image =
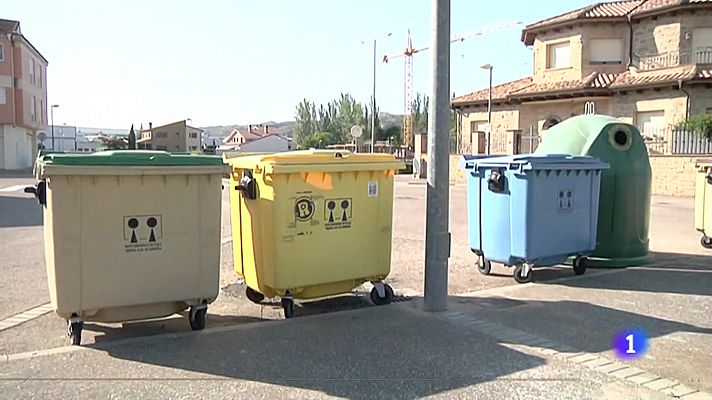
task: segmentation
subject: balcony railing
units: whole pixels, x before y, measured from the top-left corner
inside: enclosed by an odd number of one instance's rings
[[[688,154],[712,154],[712,140],[694,132],[671,128],[647,129],[641,128],[640,131],[650,155],[665,155]]]
[[[691,50],[685,50],[683,51],[677,50],[650,56],[636,56],[637,66],[640,70],[651,70],[674,67],[682,65],[699,64],[712,64],[712,46],[698,47]]]

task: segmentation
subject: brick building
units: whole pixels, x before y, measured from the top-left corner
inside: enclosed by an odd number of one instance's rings
[[[507,154],[533,151],[540,138],[551,126],[568,117],[584,113],[586,108],[593,106],[596,113],[612,115],[637,126],[649,140],[655,140],[673,125],[695,114],[712,111],[712,0],[634,0],[595,4],[528,25],[523,30],[521,40],[527,46],[533,46],[534,68],[531,76],[492,87],[491,153]],[[452,99],[452,106],[458,117],[458,148],[463,153],[485,153],[489,88]]]
[[[0,19],[0,170],[13,170],[31,168],[38,151],[38,132],[47,130],[48,125],[47,106],[47,70],[48,62],[21,31],[19,21]]]

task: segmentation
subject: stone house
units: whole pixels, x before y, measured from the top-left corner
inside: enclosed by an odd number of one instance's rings
[[[612,115],[639,127],[647,140],[659,140],[671,126],[695,114],[712,111],[712,0],[633,0],[595,4],[528,25],[523,29],[521,39],[524,45],[533,47],[533,75],[492,87],[492,125],[488,125],[488,88],[452,99],[451,105],[458,117],[458,150],[463,153],[485,153],[486,130],[490,129],[492,154],[513,154],[533,151],[546,130],[563,119],[595,109],[595,113]]]

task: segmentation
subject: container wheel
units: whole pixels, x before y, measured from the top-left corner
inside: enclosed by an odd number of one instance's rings
[[[377,288],[374,286],[370,292],[370,298],[374,305],[385,305],[390,304],[393,300],[394,292],[391,286],[387,284],[383,284],[384,292],[385,297],[380,297]]]
[[[206,325],[206,321],[207,307],[203,306],[198,308],[196,306],[192,306],[189,312],[189,322],[192,330],[196,331],[204,329]]]
[[[587,258],[582,256],[581,256],[574,258],[573,265],[573,270],[576,275],[583,275],[585,272],[587,268]]]
[[[255,290],[248,286],[246,288],[246,296],[250,301],[254,303],[259,304],[264,300],[265,296],[261,293]]]
[[[516,282],[521,283],[526,283],[531,282],[532,278],[532,274],[531,269],[530,267],[525,276],[524,273],[524,269],[525,269],[523,264],[518,264],[515,268],[514,274],[514,278]]]
[[[483,257],[478,257],[477,264],[477,268],[480,273],[484,275],[489,275],[491,271],[491,262]]]
[[[285,318],[290,318],[294,317],[294,302],[292,298],[281,298],[281,304],[283,308],[284,312]]]
[[[701,245],[705,248],[708,249],[712,249],[712,238],[705,236],[703,236],[700,240]]]
[[[83,327],[83,321],[79,321],[77,322],[68,322],[68,336],[71,344],[78,346],[81,344],[81,340]]]

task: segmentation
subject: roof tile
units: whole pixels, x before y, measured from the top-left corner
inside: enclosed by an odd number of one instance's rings
[[[498,101],[531,95],[547,94],[565,91],[592,89],[617,89],[643,87],[657,84],[674,83],[681,81],[704,79],[702,80],[712,79],[712,69],[696,70],[693,66],[681,69],[644,72],[602,73],[593,73],[582,80],[547,82],[536,84],[529,78],[525,78],[499,85],[493,87],[493,99]],[[486,102],[488,98],[488,88],[452,99],[452,105],[476,104]]]

